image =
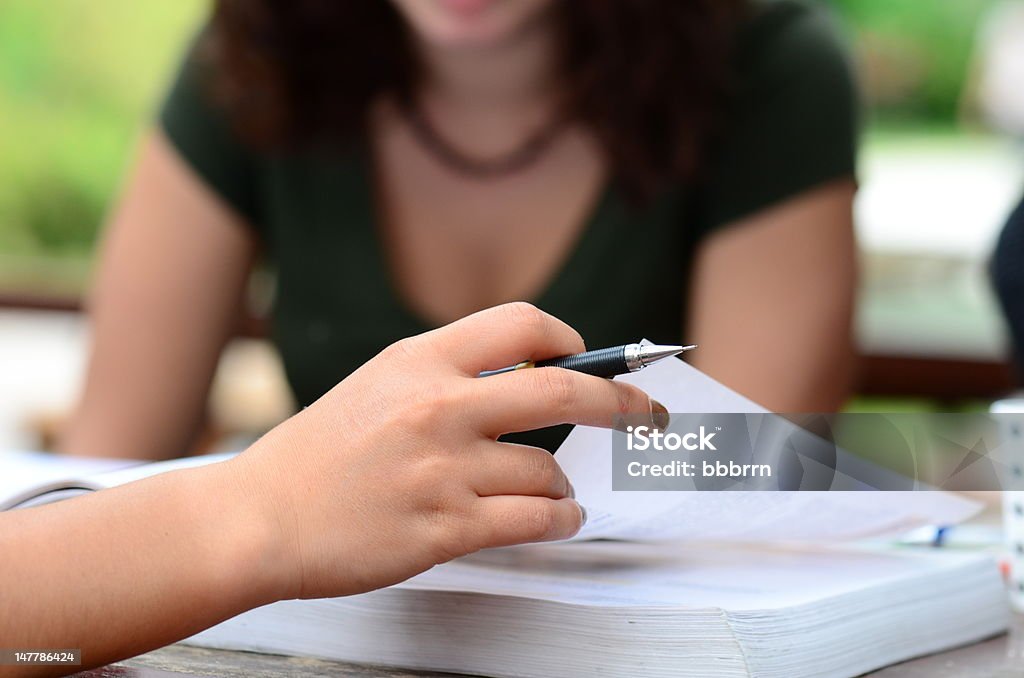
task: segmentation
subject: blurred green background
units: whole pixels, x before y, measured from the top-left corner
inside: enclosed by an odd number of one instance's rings
[[[961,104],[960,99],[967,77],[979,23],[988,8],[996,4],[994,0],[830,0],[826,2],[835,8],[849,31],[850,43],[854,47],[868,95],[874,124],[950,128],[957,123]]]
[[[81,258],[89,253],[105,213],[130,157],[134,139],[149,117],[189,35],[207,10],[205,0],[3,0],[0,4],[0,242],[0,253],[10,272],[16,258]]]
[[[0,150],[0,253],[9,275],[21,258],[83,259],[90,251],[105,212],[128,163],[134,139],[151,114],[184,43],[208,9],[206,0],[4,0],[0,5]],[[977,21],[991,0],[828,0],[847,25],[868,90],[874,129],[945,131],[955,129]],[[38,284],[58,284],[51,279]]]

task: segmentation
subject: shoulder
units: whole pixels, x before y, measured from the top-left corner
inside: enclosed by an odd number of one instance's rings
[[[255,153],[238,136],[226,113],[211,94],[211,78],[214,71],[214,63],[211,57],[211,40],[208,30],[204,28],[189,43],[157,113],[157,123],[163,134],[181,160],[211,189],[253,225],[259,221],[253,185],[253,177],[257,166]]]
[[[742,87],[749,91],[762,91],[810,81],[820,85],[831,83],[844,89],[850,89],[852,84],[852,69],[843,37],[835,19],[827,8],[796,0],[760,0],[753,3],[752,14],[740,31],[736,51],[736,64]]]
[[[700,200],[698,233],[703,233],[737,220],[831,180],[855,175],[859,109],[856,82],[838,29],[829,13],[819,6],[791,0],[763,0],[754,4],[754,13],[740,31],[735,53],[734,81],[720,130],[709,149]]]

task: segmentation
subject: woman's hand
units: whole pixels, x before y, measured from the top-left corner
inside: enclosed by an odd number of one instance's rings
[[[479,379],[477,372],[519,362],[581,352],[585,347],[579,335],[565,324],[527,304],[515,303],[481,312],[442,328],[392,345],[313,404],[266,435],[249,450],[229,463],[256,518],[269,528],[278,598],[348,595],[394,584],[442,562],[488,547],[569,538],[580,529],[585,514],[572,498],[573,490],[550,453],[541,449],[496,442],[501,434],[563,423],[609,426],[616,415],[665,410],[631,385],[554,368],[525,370]]]
[[[561,470],[547,451],[495,442],[503,433],[567,422],[607,425],[619,414],[663,411],[633,386],[554,368],[525,370],[478,379],[479,370],[583,351],[583,342],[571,328],[528,305],[512,303],[391,346],[311,406],[278,427],[232,461],[171,472],[52,505],[0,514],[0,598],[0,635],[10,647],[82,647],[84,668],[104,664],[179,640],[248,609],[283,598],[349,595],[398,582],[440,563],[481,548],[571,537],[584,517]]]

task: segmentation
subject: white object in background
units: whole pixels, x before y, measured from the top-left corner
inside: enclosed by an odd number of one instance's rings
[[[1015,609],[1024,613],[1024,491],[1004,491],[1003,496],[1003,511],[1004,535],[1010,567],[1010,599]],[[1016,474],[1024,474],[1024,428],[1016,422],[1007,421],[1000,423],[1007,428],[1003,433],[1020,450],[1012,470]],[[990,407],[993,414],[1005,413],[1024,413],[1024,398],[997,401]]]
[[[980,47],[978,96],[980,105],[989,122],[1002,131],[1017,137],[1024,137],[1024,92],[1019,84],[1024,78],[1024,3],[1019,0],[1003,0],[990,10],[977,37]]]

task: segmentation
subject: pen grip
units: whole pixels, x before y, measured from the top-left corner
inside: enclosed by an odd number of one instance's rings
[[[607,348],[574,355],[535,362],[535,367],[559,367],[604,378],[629,373],[625,358],[625,345]]]

